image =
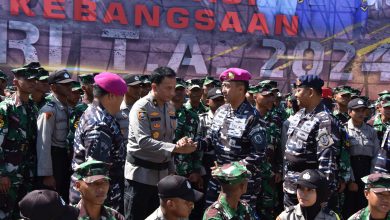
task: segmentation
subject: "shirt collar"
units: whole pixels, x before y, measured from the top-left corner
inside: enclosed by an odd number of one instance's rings
[[[82,200],[80,200],[80,202],[76,205],[76,208],[80,209],[79,210],[79,214],[78,219],[90,219],[90,218],[83,204]],[[109,216],[107,211],[106,208],[102,205],[101,213],[101,217],[107,217]]]

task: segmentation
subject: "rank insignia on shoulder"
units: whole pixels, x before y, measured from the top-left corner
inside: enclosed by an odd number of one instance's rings
[[[46,119],[50,119],[53,115],[53,113],[51,112],[46,112],[44,113],[46,118]]]
[[[3,119],[1,115],[0,118],[0,127],[1,129],[4,125],[5,124]]]
[[[157,112],[153,112],[149,115],[155,117],[161,115]]]
[[[160,135],[160,133],[156,131],[157,132],[153,132],[152,135],[154,139],[158,139]]]

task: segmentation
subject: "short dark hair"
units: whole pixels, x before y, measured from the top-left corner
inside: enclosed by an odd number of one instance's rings
[[[94,97],[102,97],[110,93],[108,92],[96,84],[94,84],[93,87],[93,93]]]
[[[249,87],[249,82],[247,81],[233,81],[231,82],[235,82],[240,85],[244,86],[244,92],[246,93],[248,91]]]
[[[150,80],[152,84],[153,83],[160,84],[163,80],[163,79],[167,77],[171,78],[175,78],[176,76],[176,75],[175,71],[168,67],[159,67],[155,69],[151,74]]]

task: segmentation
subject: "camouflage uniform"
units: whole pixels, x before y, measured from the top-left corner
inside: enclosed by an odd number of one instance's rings
[[[88,105],[84,103],[79,103],[81,104],[76,105],[70,114],[69,119],[69,130],[67,138],[67,144],[69,147],[69,149],[72,153],[73,151],[75,132],[79,124],[81,116],[88,107]]]
[[[101,211],[101,215],[100,220],[123,220],[125,219],[124,216],[119,213],[115,210],[109,207],[105,206],[103,206]],[[78,220],[91,220],[91,219],[88,215],[88,214],[83,205],[82,202],[79,202],[75,207],[79,209],[80,211],[79,215]]]
[[[193,108],[190,103],[188,100],[188,102],[184,104],[184,106],[186,109],[195,113],[198,115],[204,113],[205,113],[209,110],[208,109],[201,101],[198,107],[197,108]]]
[[[350,220],[368,220],[373,219],[370,216],[370,212],[369,207],[366,207],[362,209],[347,219]],[[388,214],[386,218],[386,220],[390,220],[390,215]]]
[[[333,113],[333,114],[336,118],[337,119],[343,124],[347,122],[350,118],[350,117],[347,112],[340,112],[337,110],[336,109]]]
[[[364,182],[365,186],[365,189],[369,191],[370,194],[372,190],[373,192],[371,193],[377,193],[386,192],[390,191],[390,178],[389,174],[383,173],[385,174],[371,174],[360,179]],[[369,205],[369,206],[366,207],[357,212],[347,219],[350,220],[369,220],[373,219],[370,213]],[[390,220],[390,216],[389,212],[388,212],[385,219]],[[372,207],[375,208],[377,207]]]
[[[128,136],[129,130],[129,116],[132,105],[127,105],[125,101],[123,101],[120,106],[120,112],[117,113],[115,117],[118,122],[120,126],[121,132],[124,138],[124,144],[127,145]]]
[[[251,106],[246,100],[234,111],[229,103],[220,107],[215,114],[210,131],[206,138],[199,142],[201,148],[205,151],[215,150],[218,165],[220,165],[235,161],[246,160],[248,168],[253,175],[249,181],[247,193],[243,195],[243,199],[249,202],[254,209],[261,186],[261,170],[264,170],[268,164],[265,158],[265,153],[267,146],[265,123],[260,117],[256,109]],[[218,199],[219,184],[215,179],[211,179],[208,186],[208,190],[206,199],[206,203],[210,204]]]
[[[382,142],[384,138],[384,134],[388,126],[389,128],[390,124],[390,121],[384,123],[383,124],[380,113],[379,115],[378,113],[374,120],[373,125],[374,129],[377,131],[377,135],[380,142]]]
[[[10,178],[11,182],[11,186],[7,194],[0,194],[0,219],[15,219],[19,217],[19,213],[16,207],[19,200],[28,192],[32,190],[33,186],[33,179],[36,175],[36,150],[35,146],[36,136],[36,120],[37,110],[32,101],[30,100],[26,103],[22,103],[18,96],[15,94],[0,103],[0,176],[4,176]]]
[[[337,159],[340,151],[341,135],[340,125],[337,120],[333,117],[325,106],[321,103],[310,113],[305,113],[305,109],[302,109],[293,116],[289,118],[290,123],[287,133],[288,138],[286,145],[284,169],[284,182],[283,186],[285,193],[292,195],[296,195],[296,182],[300,172],[306,169],[317,169],[326,174],[330,185],[329,187],[333,193],[336,191],[338,186],[338,172]],[[285,204],[286,206],[290,206],[290,204]]]
[[[263,220],[264,219],[275,219],[275,215],[274,211],[278,204],[278,194],[279,188],[274,182],[274,174],[277,173],[282,174],[283,166],[283,153],[281,147],[281,140],[282,124],[283,122],[281,117],[280,119],[281,114],[273,115],[270,111],[265,115],[264,120],[266,123],[267,140],[268,146],[266,152],[267,159],[268,163],[268,169],[262,171],[262,191],[259,197],[259,205],[260,209],[258,210]]]
[[[258,218],[256,214],[252,209],[250,205],[243,201],[239,201],[236,210],[230,207],[229,203],[227,202],[225,194],[221,194],[216,202],[215,202],[204,212],[203,220],[228,220],[232,219],[243,220],[257,220]],[[215,178],[223,184],[233,185],[238,184],[246,180],[250,175],[244,164],[242,164],[239,162],[234,162],[232,163],[226,164],[213,170],[212,175]]]
[[[114,117],[107,112],[107,110],[97,103],[92,103],[87,109],[81,117],[75,134],[74,153],[72,164],[73,170],[77,169],[78,166],[89,158],[91,158],[112,164],[109,176],[111,180],[110,188],[106,204],[116,210],[122,210],[123,208],[124,167],[126,150],[123,141],[123,137],[120,131],[119,126]],[[72,177],[70,196],[70,202],[73,204],[77,204],[80,199],[79,193],[73,188],[75,180],[73,176]]]
[[[177,127],[175,131],[175,138],[174,142],[176,142],[181,138],[186,136],[195,140],[196,138],[198,125],[199,123],[199,118],[197,114],[183,107],[176,111],[177,123]],[[187,176],[195,172],[200,173],[202,166],[202,152],[196,151],[190,154],[176,154],[175,157],[176,170],[177,174],[183,176]]]
[[[90,159],[85,162],[81,164],[75,171],[74,178],[80,181],[83,181],[87,183],[92,183],[95,181],[103,179],[108,179],[109,173],[110,165],[101,161]],[[124,216],[119,213],[115,210],[106,206],[102,205],[101,209],[100,218],[102,220],[125,220]],[[75,207],[79,209],[79,213],[78,220],[89,220],[91,219],[88,214],[87,210],[85,208],[83,198]]]

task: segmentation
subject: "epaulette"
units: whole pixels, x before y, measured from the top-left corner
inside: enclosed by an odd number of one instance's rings
[[[284,210],[288,213],[290,213],[294,211],[295,209],[295,207],[294,206],[290,206],[288,207]]]
[[[55,107],[56,104],[52,101],[49,101],[45,104],[50,107]]]

